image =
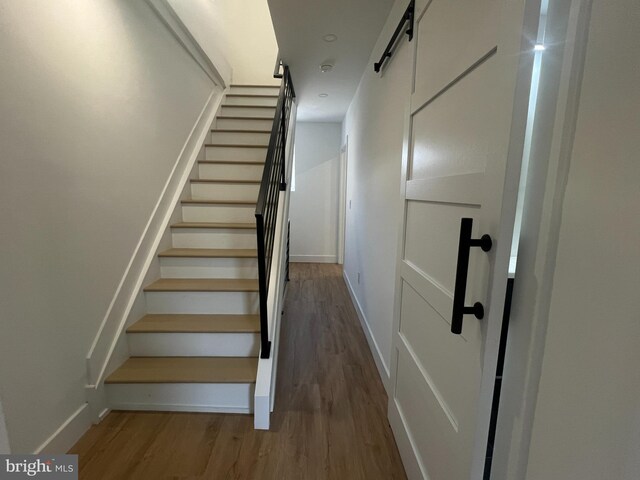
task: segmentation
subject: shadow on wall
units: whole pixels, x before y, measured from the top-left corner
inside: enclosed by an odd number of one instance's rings
[[[295,262],[311,262],[336,263],[338,246],[338,222],[341,127],[341,123],[321,123],[299,122],[296,127],[295,153],[296,191],[292,192],[290,209],[291,229],[291,260]]]

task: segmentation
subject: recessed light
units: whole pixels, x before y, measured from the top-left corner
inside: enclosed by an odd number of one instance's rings
[[[328,97],[328,94],[326,93],[320,93],[318,96],[322,98],[324,98]]]
[[[323,73],[330,72],[333,68],[334,66],[331,64],[321,64],[320,67],[320,71]]]
[[[534,50],[537,51],[543,51],[547,48],[542,44],[537,44],[534,46]]]
[[[326,42],[333,42],[337,40],[337,35],[333,34],[328,34],[324,36],[323,39]]]

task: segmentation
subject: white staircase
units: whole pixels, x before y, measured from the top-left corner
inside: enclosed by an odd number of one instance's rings
[[[105,380],[108,403],[111,409],[237,412],[244,413],[252,411],[260,342],[258,309],[259,303],[255,219],[254,212],[278,95],[278,86],[232,86],[221,107],[205,147],[205,159],[198,162],[198,178],[190,181],[191,197],[180,202],[182,221],[171,225],[172,248],[159,253],[161,278],[144,288],[147,314],[131,325],[126,332],[130,357]]]

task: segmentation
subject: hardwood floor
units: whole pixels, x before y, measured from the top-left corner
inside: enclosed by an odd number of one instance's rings
[[[340,266],[321,264],[291,264],[291,274],[282,326],[276,401],[270,432],[253,430],[253,417],[248,415],[136,412],[111,412],[100,425],[92,427],[69,452],[80,455],[80,478],[88,480],[111,479],[166,479],[357,480],[381,480],[406,478],[396,445],[386,418],[387,397],[344,283]]]

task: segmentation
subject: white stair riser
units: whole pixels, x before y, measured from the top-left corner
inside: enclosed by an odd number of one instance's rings
[[[256,248],[256,229],[172,229],[172,244],[174,248],[216,248],[225,249],[229,248],[246,249],[252,249]]]
[[[207,199],[228,200],[257,201],[260,184],[233,184],[211,183],[191,183],[191,193],[193,199]]]
[[[255,205],[197,205],[187,204],[182,206],[182,217],[185,222],[223,222],[246,223],[255,221]]]
[[[273,124],[273,118],[262,120],[246,119],[233,119],[217,118],[215,122],[215,128],[223,129],[254,130],[266,130],[271,131]]]
[[[278,97],[253,97],[249,96],[241,97],[230,96],[226,96],[224,103],[225,106],[238,105],[265,106],[270,106],[275,107],[277,103]],[[245,92],[241,94],[247,94]]]
[[[220,111],[221,115],[227,116],[250,117],[259,117],[267,119],[273,119],[275,115],[275,107],[271,108],[253,107],[247,107],[227,106],[223,105]]]
[[[259,161],[264,162],[266,158],[267,147],[261,148],[233,147],[215,147],[207,146],[205,150],[205,160],[246,161]]]
[[[223,143],[240,144],[263,145],[268,145],[270,137],[270,133],[258,133],[236,132],[227,132],[215,130],[211,132],[210,139],[210,143]]]
[[[203,179],[226,180],[261,180],[264,169],[264,165],[247,165],[215,164],[199,164],[199,178]]]
[[[235,413],[252,413],[255,384],[238,383],[230,384],[217,383],[191,384],[176,384],[107,384],[106,389],[108,405],[111,409],[124,410],[177,411]]]
[[[274,86],[258,86],[254,87],[234,86],[230,87],[229,93],[238,94],[259,94],[278,95],[280,88],[279,84]]]
[[[145,296],[147,304],[147,313],[154,314],[209,314],[213,313],[220,314],[257,314],[259,306],[259,292],[146,292]]]
[[[190,258],[160,257],[161,274],[162,278],[221,278],[254,279],[258,277],[257,262],[256,258]]]
[[[134,356],[153,357],[253,357],[259,355],[260,338],[258,333],[127,333],[130,355]]]

